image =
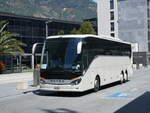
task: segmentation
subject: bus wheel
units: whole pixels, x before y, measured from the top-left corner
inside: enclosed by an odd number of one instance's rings
[[[99,91],[100,87],[100,79],[97,75],[94,82],[94,92],[95,92]]]
[[[124,73],[122,71],[120,77],[120,82],[121,84],[125,82],[124,75]]]
[[[128,80],[128,71],[126,69],[125,74],[125,82],[129,81]]]

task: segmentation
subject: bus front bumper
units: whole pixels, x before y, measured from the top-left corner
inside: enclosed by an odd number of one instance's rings
[[[83,92],[83,90],[78,86],[80,85],[58,85],[44,84],[40,84],[40,88],[41,90],[50,91],[56,91],[69,92]]]

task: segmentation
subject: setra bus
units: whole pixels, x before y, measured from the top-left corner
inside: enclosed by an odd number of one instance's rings
[[[60,35],[58,36],[51,36],[46,38],[48,39],[45,40],[42,52],[40,71],[40,79],[39,86],[40,84],[40,89],[44,90],[55,91],[67,91],[82,92],[87,90],[94,89],[94,91],[99,91],[100,87],[101,86],[112,83],[118,81],[122,83],[128,81],[129,78],[132,74],[132,55],[131,44],[118,39],[101,35],[100,36],[92,35]]]

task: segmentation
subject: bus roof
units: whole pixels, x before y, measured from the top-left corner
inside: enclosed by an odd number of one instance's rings
[[[128,42],[121,40],[121,39],[108,36],[104,35],[95,35],[89,34],[79,35],[73,34],[75,35],[60,35],[50,36],[45,39],[49,39],[60,38],[83,38],[92,37],[102,39],[113,41],[123,43],[130,44],[132,43]]]

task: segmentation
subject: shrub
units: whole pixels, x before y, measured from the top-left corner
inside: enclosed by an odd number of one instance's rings
[[[4,62],[0,61],[0,73],[1,73],[5,70],[6,66]]]

